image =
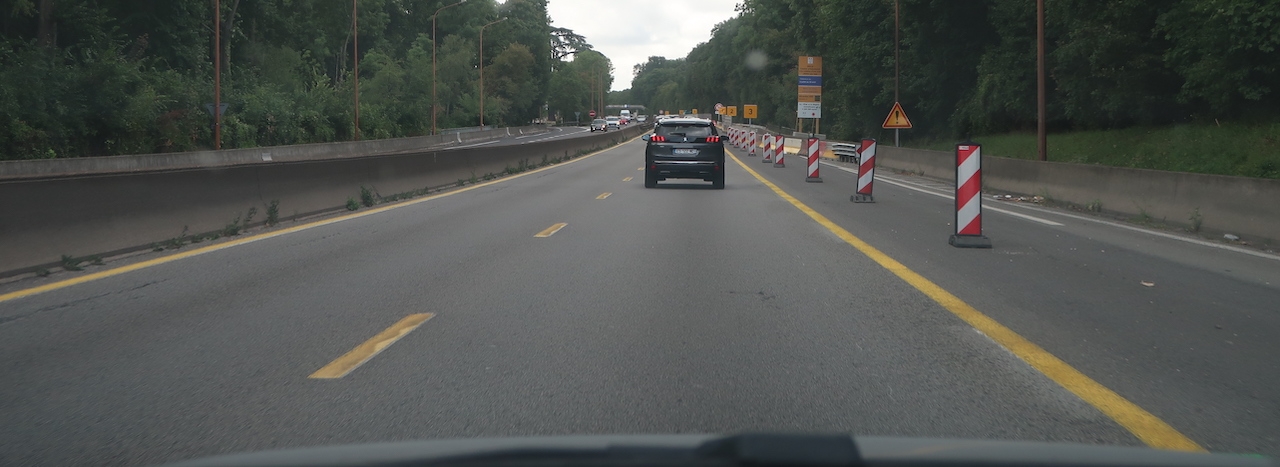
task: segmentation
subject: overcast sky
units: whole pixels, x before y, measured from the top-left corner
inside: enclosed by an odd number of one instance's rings
[[[633,66],[647,61],[649,56],[661,56],[672,59],[685,57],[695,46],[709,40],[712,28],[717,24],[733,17],[735,5],[741,0],[549,0],[548,8],[553,26],[567,28],[585,37],[587,42],[610,59],[615,69],[612,91],[630,88]]]

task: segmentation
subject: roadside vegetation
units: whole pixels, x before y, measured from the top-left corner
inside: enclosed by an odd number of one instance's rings
[[[442,10],[433,38],[431,14],[456,0],[359,0],[359,38],[352,36],[352,2],[277,0],[221,0],[222,101],[228,105],[223,121],[222,140],[224,149],[354,140],[354,54],[359,56],[360,136],[365,139],[427,135],[432,131],[432,58],[434,42],[438,71],[439,129],[479,125],[480,26],[504,17],[508,19],[484,29],[485,124],[520,126],[550,113],[585,112],[594,80],[608,86],[613,65],[573,31],[550,26],[545,0],[473,0]],[[0,8],[0,160],[75,157],[199,150],[212,148],[212,114],[205,106],[213,102],[213,12],[210,0],[129,1],[125,0],[8,0]]]
[[[1280,3],[1237,0],[1110,1],[1055,0],[1046,2],[1045,24],[1050,158],[1055,160],[1275,178],[1276,130],[1280,110]],[[806,55],[823,57],[822,132],[834,139],[850,140],[868,136],[892,142],[894,132],[880,127],[894,101],[894,1],[811,0],[744,0],[737,16],[715,26],[712,38],[681,58],[654,57],[634,68],[633,88],[614,96],[657,109],[708,109],[715,104],[760,106],[756,123],[789,129],[796,128],[797,56]],[[1036,122],[1036,5],[1026,0],[900,0],[900,101],[915,128],[902,131],[903,145],[946,146],[967,137],[981,140],[993,154],[1024,158],[1033,144]]]
[[[1280,124],[1225,123],[1221,125],[1181,124],[1162,126],[1144,126],[1113,130],[1090,130],[1048,134],[1048,159],[1052,161],[1225,175],[1280,179]],[[982,143],[985,155],[1026,159],[1036,159],[1036,136],[1033,131],[973,137],[975,141]],[[920,148],[952,151],[956,140],[939,139],[912,145]]]

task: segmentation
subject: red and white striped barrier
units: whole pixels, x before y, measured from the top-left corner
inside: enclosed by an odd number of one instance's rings
[[[785,167],[784,159],[785,153],[785,138],[781,135],[777,135],[775,141],[777,143],[773,161],[776,168],[781,168]]]
[[[754,131],[750,133],[749,146],[750,144],[749,152],[748,156],[755,156],[757,149],[757,135]]]
[[[773,142],[774,140],[774,136],[767,133],[765,133],[763,139],[764,148],[763,149],[763,156],[762,162],[767,163],[771,163],[773,158],[774,150]]]
[[[806,182],[823,182],[819,175],[819,157],[821,153],[821,141],[817,138],[809,138],[807,141],[807,169],[808,174],[806,178]]]
[[[982,232],[981,205],[982,201],[981,190],[981,145],[971,142],[957,144],[955,152],[956,160],[955,230],[948,243],[953,246],[963,248],[992,248],[991,242]]]
[[[858,150],[859,158],[857,170],[857,186],[855,195],[851,196],[851,201],[858,203],[873,203],[874,199],[872,194],[873,190],[876,151],[877,147],[877,140],[868,138],[861,140],[861,144]]]

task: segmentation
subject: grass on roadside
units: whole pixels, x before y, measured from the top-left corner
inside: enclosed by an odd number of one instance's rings
[[[1139,127],[1117,130],[1099,130],[1049,134],[1047,143],[1050,161],[1186,172],[1280,179],[1280,123],[1258,124],[1224,123],[1220,125],[1186,124],[1158,127]],[[1033,132],[982,136],[972,138],[983,145],[985,155],[1033,160],[1036,156],[1036,136]],[[954,141],[941,140],[936,142],[916,144],[920,148],[950,151],[954,149]]]

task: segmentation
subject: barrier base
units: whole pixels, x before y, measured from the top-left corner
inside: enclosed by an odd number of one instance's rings
[[[983,235],[951,235],[949,239],[949,244],[954,247],[961,248],[979,248],[988,249],[992,248],[992,244],[989,238]]]
[[[856,194],[852,196],[851,195],[850,200],[855,203],[874,203],[874,199],[872,195],[866,195]]]
[[[824,181],[819,177],[806,177],[806,182],[822,183]]]
[[[770,158],[766,157],[767,158],[762,159],[762,163],[771,163],[774,161]]]
[[[781,163],[775,162],[773,166],[776,168],[783,168],[785,167],[785,163]]]

